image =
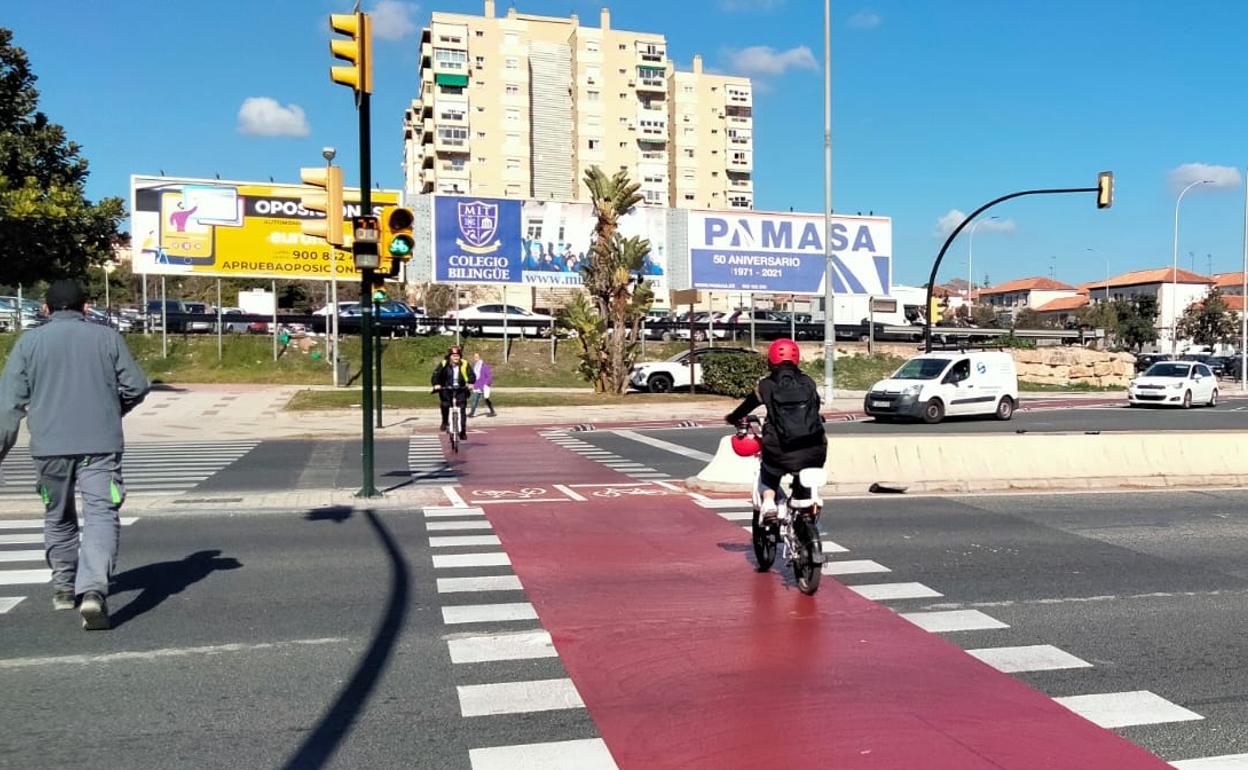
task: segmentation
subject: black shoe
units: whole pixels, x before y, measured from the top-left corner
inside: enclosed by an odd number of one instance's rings
[[[70,587],[58,587],[55,591],[53,599],[53,608],[58,611],[63,610],[71,610],[75,609],[76,603],[76,597],[74,588]]]
[[[459,439],[462,441],[467,439],[467,432],[462,430],[459,434]]]
[[[448,428],[449,428],[448,424],[444,423],[440,425],[440,432],[448,432]]]
[[[89,591],[83,595],[79,610],[83,618],[83,629],[88,630],[108,630],[111,626],[107,606],[105,599],[99,592]]]
[[[497,412],[493,411],[491,411],[488,415],[489,418],[498,417]]]

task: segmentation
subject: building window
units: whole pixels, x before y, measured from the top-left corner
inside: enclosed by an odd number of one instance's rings
[[[719,175],[718,171],[712,171],[711,174],[712,177],[718,177]]]
[[[484,131],[477,131],[476,135],[478,139],[485,139],[486,135]]]
[[[520,138],[520,134],[513,132],[508,132],[506,135],[506,142],[519,142]]]
[[[484,36],[484,34],[483,30],[476,30],[475,32],[475,36],[479,38]]]
[[[600,77],[600,70],[596,67],[588,67],[586,70],[586,76],[588,84],[595,84]]]
[[[506,194],[509,198],[513,196],[517,197],[521,195],[521,189],[519,185],[509,184],[506,188]]]
[[[684,200],[687,201],[693,201],[695,196],[691,193],[685,193],[684,196]]]
[[[695,92],[695,88],[691,85],[685,85],[683,88],[683,93],[691,95]]]
[[[468,139],[468,131],[466,128],[454,127],[438,127],[437,132],[438,140],[444,144],[458,146],[464,145]]]
[[[619,44],[619,46],[618,47],[620,51],[624,51],[628,49],[627,48],[625,44]]]
[[[599,45],[598,41],[591,40],[587,40],[585,45],[586,53],[599,53]]]
[[[619,142],[619,148],[622,149],[626,149],[628,146],[628,142],[622,142]]]
[[[506,169],[509,171],[520,171],[520,159],[516,158],[506,158]]]
[[[505,65],[506,69],[511,70],[515,70],[519,68],[519,59],[512,57],[508,57],[505,61]]]
[[[463,86],[440,85],[438,88],[438,93],[445,95],[462,95],[465,90]]]
[[[601,140],[599,139],[592,138],[587,140],[587,148],[592,151],[600,149]]]
[[[467,53],[463,51],[447,49],[434,49],[435,68],[450,70],[465,70],[467,67]]]
[[[733,196],[729,198],[729,205],[738,208],[749,208],[751,204],[749,198],[741,196]]]
[[[483,56],[476,56],[474,62],[475,60],[475,67],[478,69],[484,68],[484,63],[485,61]]]
[[[628,123],[628,118],[625,116],[621,116],[619,119],[619,124],[625,127]]]
[[[486,163],[486,158],[483,156],[479,156],[475,159],[478,164],[482,164]]]
[[[506,121],[510,123],[515,123],[520,121],[520,113],[518,109],[514,108],[510,108],[506,110]]]
[[[694,158],[695,152],[692,148],[686,148],[682,150],[685,158]]]
[[[601,96],[600,91],[594,90],[588,90],[586,93],[586,97],[587,101],[591,102],[595,102],[600,101]]]

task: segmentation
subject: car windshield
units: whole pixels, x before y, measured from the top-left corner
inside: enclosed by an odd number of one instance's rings
[[[934,358],[918,358],[908,361],[893,374],[893,379],[906,380],[925,380],[934,379],[942,373],[950,363],[948,359]]]
[[[1190,365],[1186,364],[1169,362],[1154,364],[1145,372],[1144,376],[1155,377],[1186,378],[1189,375]]]

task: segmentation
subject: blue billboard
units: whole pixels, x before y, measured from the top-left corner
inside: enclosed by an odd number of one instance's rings
[[[434,219],[434,281],[445,283],[522,284],[521,201],[514,199],[439,197],[435,198]]]
[[[691,289],[793,294],[823,294],[825,260],[823,239],[824,223],[822,216],[752,212],[690,211],[688,229]],[[832,277],[834,292],[839,295],[888,296],[891,286],[892,233],[890,219],[878,217],[835,217],[831,225]]]

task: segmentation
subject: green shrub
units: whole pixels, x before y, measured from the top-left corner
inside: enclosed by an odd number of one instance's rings
[[[752,391],[760,378],[768,374],[769,369],[763,356],[756,353],[746,354],[719,354],[703,358],[701,362],[703,386],[710,392],[737,398],[743,397]]]

